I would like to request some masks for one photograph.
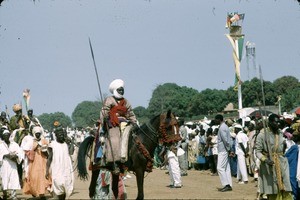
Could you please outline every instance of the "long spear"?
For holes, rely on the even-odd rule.
[[[103,102],[103,100],[101,88],[99,78],[97,69],[95,60],[92,46],[90,38],[89,39],[89,43],[92,57],[95,71],[97,79],[98,86],[101,102],[103,107],[104,100]],[[113,153],[112,144],[109,133],[107,137],[108,139],[108,141],[110,145],[110,149],[112,153],[113,165],[114,169],[113,170],[117,169],[116,168],[115,160],[114,157]],[[108,130],[108,126],[106,122],[105,125],[106,123],[106,130]],[[102,108],[101,111],[102,113]],[[100,132],[100,129],[99,130]],[[99,135],[99,132],[98,133]]]
[[[103,103],[103,98],[102,94],[101,87],[100,83],[97,69],[95,60],[92,46],[90,38],[89,39],[89,44],[90,48],[93,61],[95,71],[97,80],[99,93],[101,101],[102,105]]]
[[[263,81],[262,74],[261,65],[259,65],[259,70],[261,85],[262,96],[263,106],[264,112],[264,116],[266,116],[266,110],[265,99],[264,90]]]

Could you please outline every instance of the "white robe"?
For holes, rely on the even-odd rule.
[[[1,164],[0,173],[2,180],[2,186],[3,190],[7,190],[10,189],[14,190],[21,189],[20,185],[18,172],[17,167],[17,163],[7,158],[3,158],[4,155],[14,152],[18,156],[17,161],[19,165],[24,157],[24,153],[17,143],[13,142],[10,142],[9,147],[5,142],[1,142],[0,145],[0,162]]]
[[[25,154],[25,150],[26,151],[32,150],[33,145],[34,137],[30,135],[26,135],[23,139],[20,148],[21,146],[21,148],[24,152]],[[26,179],[28,177],[29,165],[29,161],[27,156],[25,156],[24,159],[24,167],[25,175]]]
[[[168,156],[169,172],[170,177],[171,185],[177,186],[181,186],[182,185],[181,178],[180,170],[179,165],[178,158],[172,151],[168,151],[167,158]]]
[[[240,180],[240,179],[243,181],[248,181],[248,174],[247,170],[246,161],[245,155],[240,145],[241,142],[245,148],[247,148],[249,139],[248,138],[246,134],[243,132],[241,131],[237,134],[236,139],[236,144],[235,144],[237,159],[238,159],[237,174],[237,179]]]
[[[71,158],[68,151],[68,147],[66,143],[59,143],[55,141],[53,141],[48,146],[52,148],[53,154],[51,165],[50,170],[51,168],[52,184],[52,188],[55,194],[58,195],[66,194],[66,198],[68,199],[71,195],[73,191],[74,185],[74,176]]]

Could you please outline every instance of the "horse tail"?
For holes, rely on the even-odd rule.
[[[94,140],[94,137],[92,136],[88,136],[90,137],[85,138],[83,142],[81,144],[78,151],[78,157],[77,155],[78,163],[77,165],[78,175],[81,180],[86,180],[88,179],[88,175],[86,163],[86,157],[88,156],[87,154],[91,149],[92,151],[91,147]]]

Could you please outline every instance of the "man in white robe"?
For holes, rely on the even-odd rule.
[[[0,144],[0,174],[2,179],[3,199],[17,199],[16,194],[16,190],[21,189],[17,167],[17,163],[20,164],[24,157],[24,154],[22,150],[17,143],[14,142],[9,140],[10,136],[10,132],[8,130],[4,130],[3,133],[3,140]]]
[[[177,154],[177,150],[176,146],[171,145],[170,150],[169,150],[167,155],[168,161],[169,170],[170,180],[171,184],[170,185],[171,188],[181,188],[182,186],[181,176],[178,159]]]
[[[248,144],[248,140],[249,142],[247,135],[243,132],[243,128],[240,124],[236,124],[235,126],[234,124],[234,132],[237,133],[235,143],[236,141],[235,149],[236,147],[236,153],[238,161],[237,179],[239,184],[247,184],[248,182],[248,175],[246,163],[246,156],[248,156],[248,152],[246,151]]]
[[[65,132],[62,128],[58,128],[55,132],[56,138],[56,142],[55,140],[50,143],[48,150],[49,154],[47,164],[46,174],[46,178],[49,178],[49,174],[51,173],[52,181],[52,189],[55,195],[60,199],[69,199],[73,191],[74,185],[74,175],[71,158],[69,154],[68,147],[64,140],[64,136]]]

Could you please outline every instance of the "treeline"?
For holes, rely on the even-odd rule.
[[[145,122],[153,116],[171,109],[178,116],[190,119],[200,116],[207,115],[213,113],[222,112],[229,103],[233,103],[235,108],[238,108],[237,93],[232,86],[226,90],[206,89],[200,92],[192,88],[189,88],[185,86],[179,86],[175,83],[166,83],[157,86],[153,93],[147,108],[140,106],[133,109],[140,122]],[[298,79],[292,76],[284,76],[272,82],[268,81],[263,81],[265,97],[265,102],[266,106],[271,105],[277,105],[280,99],[282,112],[287,111],[287,112],[300,105],[300,83]],[[82,127],[92,126],[98,118],[101,106],[100,101],[85,101],[78,104],[72,114],[71,119],[67,116],[64,116],[68,119],[63,120],[67,126]],[[262,103],[262,99],[261,81],[255,77],[253,80],[242,82],[242,93],[243,107],[256,107],[260,103]],[[41,122],[47,129],[51,129],[51,125],[46,127],[54,119],[56,114],[60,114],[59,117],[62,118],[61,113],[56,113],[52,114],[42,114],[39,118]]]

